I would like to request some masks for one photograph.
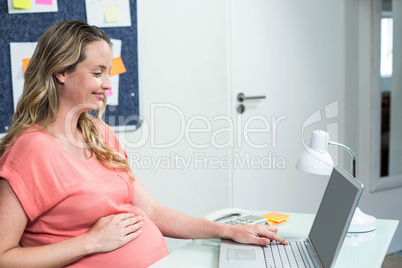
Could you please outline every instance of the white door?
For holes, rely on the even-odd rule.
[[[234,148],[232,154],[234,167],[232,176],[233,182],[232,205],[240,208],[279,211],[292,211],[315,212],[317,208],[327,182],[325,178],[315,175],[309,175],[295,169],[296,162],[303,149],[302,134],[306,135],[305,141],[309,141],[311,130],[318,129],[332,130],[332,138],[337,138],[341,117],[338,110],[341,106],[343,46],[342,2],[335,0],[327,1],[311,0],[307,1],[243,0],[230,0],[229,5],[229,37],[230,63],[229,78],[232,97],[232,115],[237,126]],[[246,97],[265,96],[265,99],[246,100],[242,103],[245,109],[241,115],[237,111],[237,95],[242,92]],[[321,116],[321,120],[308,124],[312,114]]]

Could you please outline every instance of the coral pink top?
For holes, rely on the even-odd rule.
[[[77,236],[86,232],[99,218],[114,214],[130,212],[142,216],[144,224],[142,228],[142,234],[136,239],[122,247],[111,252],[90,255],[68,265],[74,267],[147,267],[168,254],[167,246],[161,233],[155,225],[140,208],[133,206],[134,195],[133,182],[125,171],[114,170],[104,167],[99,163],[94,155],[88,160],[78,159],[70,155],[45,131],[36,131],[22,134],[0,159],[0,176],[8,181],[23,207],[29,220],[20,242],[23,247],[30,247],[44,245],[53,243]],[[112,130],[102,126],[98,126],[102,136],[109,147],[122,153],[127,157]]]

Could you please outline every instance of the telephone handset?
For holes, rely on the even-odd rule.
[[[246,210],[235,208],[225,208],[227,209],[223,209],[215,211],[205,216],[206,219],[217,222],[229,224],[234,225],[244,225],[264,223],[267,219],[265,218],[252,215],[252,213]]]

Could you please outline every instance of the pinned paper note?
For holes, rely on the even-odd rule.
[[[37,4],[48,5],[52,5],[52,2],[54,1],[50,0],[36,0],[35,3]]]
[[[35,13],[50,12],[58,12],[58,1],[56,0],[8,0],[8,13],[11,14]]]
[[[110,105],[118,105],[119,103],[119,75],[115,75],[110,77],[112,84],[112,90],[107,92],[106,94],[110,94],[111,95],[107,95],[107,104]],[[117,39],[111,39],[112,43],[113,43],[112,52],[113,58],[116,58],[121,57],[121,53],[122,41]],[[114,69],[114,65],[117,65],[112,63],[112,69]],[[115,72],[114,70],[112,71]]]
[[[11,75],[13,92],[13,96],[14,112],[18,101],[22,93],[24,86],[24,60],[27,65],[27,59],[31,58],[36,48],[37,42],[10,42],[10,49],[11,71]]]
[[[110,76],[115,76],[113,75],[121,74],[126,72],[126,69],[124,65],[121,57],[119,56],[120,57],[113,58],[112,65],[110,73]]]
[[[23,68],[24,72],[26,71],[28,64],[31,58],[26,58],[22,59],[23,64]]]
[[[131,27],[131,5],[129,0],[85,0],[86,12],[87,23],[91,25],[95,25],[102,28],[107,27]]]
[[[31,1],[29,0],[13,0],[13,7],[17,9],[29,9],[33,8],[31,6]]]
[[[121,19],[119,7],[118,5],[113,5],[109,6],[104,6],[104,10],[105,20],[107,23],[115,22],[119,22]]]

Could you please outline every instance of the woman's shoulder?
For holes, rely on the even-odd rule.
[[[48,152],[52,150],[52,137],[39,127],[34,126],[28,129],[23,132],[17,136],[5,153],[9,153],[13,154],[15,153],[20,154],[24,154],[24,156],[31,154],[34,154],[39,151],[44,151]]]
[[[15,144],[21,144],[25,146],[32,147],[40,147],[44,145],[46,145],[46,147],[49,147],[49,142],[51,142],[53,138],[49,135],[46,131],[39,127],[33,127],[28,129],[18,136],[16,140],[15,139]]]
[[[36,129],[29,129],[18,135],[15,139],[9,146],[4,153],[0,158],[0,170],[3,166],[7,166],[15,170],[21,170],[25,167],[30,165],[33,166],[37,166],[46,161],[42,161],[45,160],[54,159],[54,154],[55,146],[52,145],[51,136],[50,136],[42,130]]]

